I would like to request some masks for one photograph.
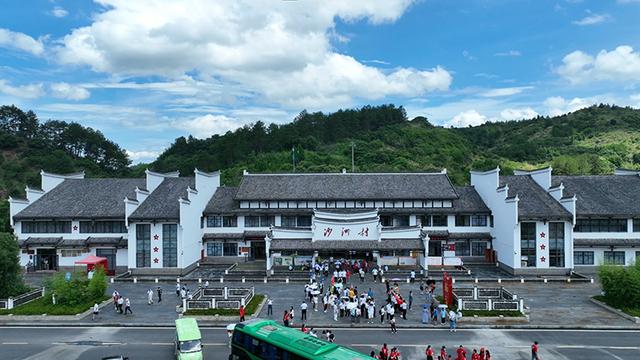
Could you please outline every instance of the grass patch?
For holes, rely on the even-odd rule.
[[[184,314],[189,315],[207,315],[211,316],[215,315],[226,316],[239,316],[239,311],[236,309],[191,309]],[[265,299],[265,295],[260,294],[256,294],[248,304],[245,308],[245,315],[248,316],[253,315],[257,311],[259,304]]]
[[[618,309],[629,315],[633,316],[640,317],[640,309],[638,308],[620,307],[615,305],[614,306],[612,301],[608,300],[606,296],[598,295],[599,296],[594,296],[593,298],[610,306],[616,309]]]
[[[88,310],[92,307],[96,301],[88,302],[72,306],[59,304],[53,305],[50,301],[50,296],[46,295],[45,296],[32,301],[9,310],[0,310],[0,315],[6,315],[10,314],[17,315],[40,315],[44,314],[51,315],[75,315]],[[97,301],[98,305],[111,297],[105,296]]]

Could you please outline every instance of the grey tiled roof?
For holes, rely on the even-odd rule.
[[[509,196],[513,196],[517,195],[519,199],[518,208],[519,218],[522,220],[549,220],[560,219],[572,220],[572,215],[565,208],[532,179],[530,175],[516,175],[512,176],[500,176],[500,185],[506,184],[509,188]]]
[[[577,212],[577,216],[614,216],[631,217],[640,216],[640,176],[630,175],[625,176],[619,175],[608,175],[603,176],[553,176],[553,185],[564,184],[563,196],[568,196],[577,195],[577,200],[576,204]]]
[[[368,173],[333,173],[331,174],[250,174],[243,177],[235,197],[238,200],[338,200],[431,199],[454,199],[458,196],[447,175],[438,173],[426,173],[422,174],[410,173],[403,174],[395,173]]]
[[[57,243],[57,247],[60,248],[68,248],[81,247],[85,247],[87,244],[87,239],[63,239]]]
[[[325,240],[313,242],[307,239],[283,239],[279,240],[272,240],[270,250],[324,250],[328,249],[335,250],[385,250],[404,249],[415,250],[424,248],[421,240],[411,239],[400,239],[376,241],[374,240]]]
[[[159,219],[178,220],[180,216],[179,198],[187,196],[187,187],[195,188],[195,178],[191,177],[166,177],[158,186],[138,207],[128,218],[132,220],[150,220]]]
[[[632,238],[628,239],[611,239],[607,238],[603,239],[584,239],[574,238],[574,245],[579,246],[636,246],[640,246],[640,239],[636,239]]]
[[[62,242],[62,237],[28,237],[23,243],[24,246],[56,246],[61,240]]]
[[[89,237],[87,240],[87,244],[90,245],[111,245],[115,246],[119,244],[123,239],[122,235],[118,237]]]
[[[218,188],[207,204],[204,211],[205,214],[212,214],[229,213],[233,211],[238,209],[238,205],[234,198],[238,188],[236,187],[227,187],[223,186]]]
[[[14,216],[15,220],[26,219],[51,218],[78,219],[95,219],[99,218],[110,219],[124,219],[125,211],[124,198],[128,196],[135,198],[135,188],[144,186],[145,179],[94,179],[67,179]]]
[[[449,238],[452,239],[481,239],[485,240],[488,239],[492,239],[492,237],[490,233],[467,233],[449,232]]]
[[[456,186],[455,189],[459,196],[459,199],[454,199],[452,203],[454,211],[457,213],[469,212],[470,213],[476,213],[483,212],[490,213],[490,209],[486,205],[482,199],[473,186]]]
[[[205,233],[203,236],[203,240],[207,240],[226,239],[241,239],[245,236],[244,235],[243,233]]]

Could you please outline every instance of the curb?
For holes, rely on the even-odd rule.
[[[594,298],[590,298],[589,300],[596,305],[602,308],[618,315],[636,324],[640,324],[640,318],[635,316],[630,315],[620,310],[610,306]]]

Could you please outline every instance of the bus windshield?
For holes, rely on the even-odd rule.
[[[180,352],[186,353],[193,352],[197,352],[201,351],[201,341],[199,340],[192,340],[190,341],[183,341],[179,343],[179,346]]]

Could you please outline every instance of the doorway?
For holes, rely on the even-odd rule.
[[[107,259],[107,267],[106,271],[107,275],[115,275],[117,263],[116,265],[116,249],[96,249],[96,256],[101,257],[103,257]]]
[[[266,257],[265,242],[263,241],[252,240],[251,243],[251,256],[252,260],[262,260],[266,259]]]
[[[37,249],[37,252],[35,256],[35,271],[54,271],[58,270],[58,257],[56,249]]]

